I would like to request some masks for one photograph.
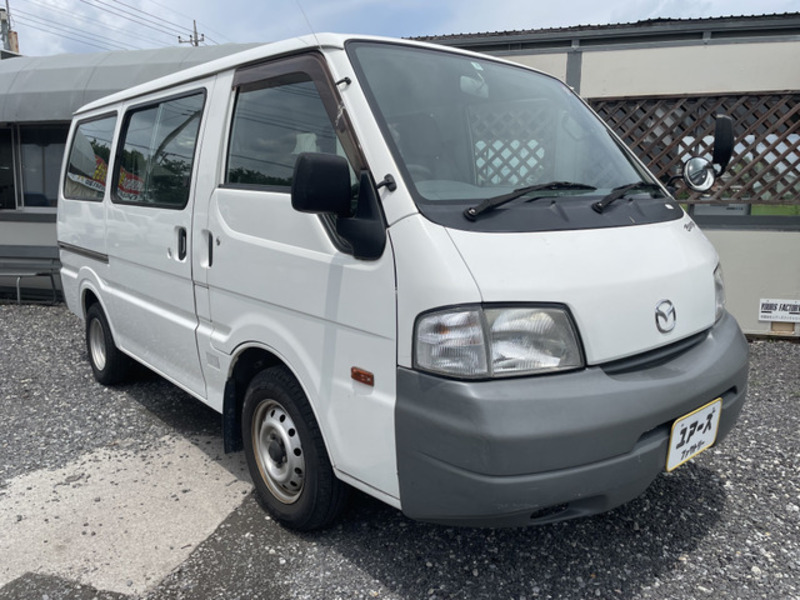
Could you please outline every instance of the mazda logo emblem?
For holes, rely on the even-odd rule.
[[[676,311],[672,302],[668,300],[663,300],[656,306],[655,315],[656,326],[659,332],[666,334],[672,331],[676,324]]]

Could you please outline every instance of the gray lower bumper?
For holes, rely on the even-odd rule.
[[[401,504],[406,515],[419,520],[476,526],[519,526],[550,522],[604,511],[639,496],[665,467],[671,422],[718,397],[724,399],[717,442],[733,428],[746,394],[748,346],[734,319],[727,314],[707,335],[689,348],[680,348],[672,354],[659,355],[643,365],[610,369],[595,367],[560,375],[477,382],[454,381],[399,368],[396,414],[396,436]]]

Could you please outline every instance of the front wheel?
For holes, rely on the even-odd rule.
[[[260,505],[279,522],[290,528],[303,531],[323,528],[331,524],[344,508],[349,488],[334,475],[319,427],[306,397],[295,377],[285,367],[272,367],[261,372],[253,379],[246,393],[242,418],[242,431],[247,462]]]

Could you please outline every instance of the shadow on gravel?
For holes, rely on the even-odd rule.
[[[222,460],[225,455],[223,447],[222,426],[221,415],[202,402],[142,365],[136,363],[128,381],[113,388],[116,392],[124,395],[126,399],[138,406],[151,419],[156,419],[161,425],[164,432],[183,437],[238,478],[242,478],[240,461],[235,460]],[[236,455],[227,455],[229,459]]]
[[[99,591],[92,587],[54,576],[29,573],[9,583],[0,590],[0,600],[40,600],[44,599],[53,600],[125,600],[126,596],[107,591]]]
[[[133,368],[129,381],[112,388],[120,392],[124,392],[129,399],[135,402],[177,433],[185,436],[200,435],[221,435],[221,415],[202,402],[142,365],[136,364]]]
[[[719,520],[725,504],[726,494],[715,472],[690,464],[675,473],[662,476],[639,498],[607,514],[538,528],[483,530],[441,527],[413,522],[378,502],[359,494],[341,527],[316,537],[315,542],[328,546],[368,573],[399,597],[408,599],[487,598],[627,598],[638,596],[644,587],[659,587],[659,578],[694,549]]]
[[[333,600],[349,598],[389,598],[394,600],[493,599],[513,600],[597,598],[636,598],[660,595],[656,588],[676,577],[671,571],[678,570],[719,521],[726,504],[726,493],[714,472],[690,463],[674,474],[661,476],[640,498],[609,513],[595,517],[536,528],[485,530],[443,527],[410,521],[397,511],[365,495],[355,493],[350,509],[339,524],[329,530],[310,534],[298,534],[282,528],[268,518],[251,495],[188,560],[147,595],[147,600],[205,600],[211,598]]]

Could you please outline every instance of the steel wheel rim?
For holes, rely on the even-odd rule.
[[[100,372],[105,368],[107,357],[105,338],[103,327],[98,319],[94,319],[90,322],[89,329],[89,342],[91,358],[93,363]]]
[[[274,497],[284,504],[291,504],[297,501],[304,489],[305,467],[304,455],[299,434],[291,417],[281,404],[273,400],[266,400],[257,407],[253,422],[252,437],[254,445],[254,452],[262,478]]]

